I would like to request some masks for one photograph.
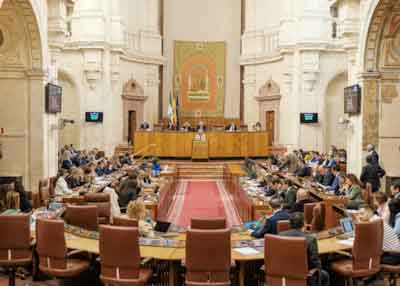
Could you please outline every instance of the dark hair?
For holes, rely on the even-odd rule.
[[[274,178],[271,183],[274,184],[280,184],[281,182],[282,181],[278,178]]]
[[[400,200],[398,199],[394,199],[389,202],[390,217],[389,218],[389,225],[393,228],[394,228],[396,221],[396,217],[399,212],[400,214]]]
[[[395,189],[400,189],[400,180],[398,180],[400,179],[396,180],[392,183],[392,187]]]
[[[375,198],[376,200],[379,204],[386,203],[388,199],[388,197],[385,193],[381,192],[376,192],[375,194]]]
[[[291,214],[289,219],[290,225],[290,227],[293,229],[301,229],[304,225],[304,214],[300,212],[296,212],[292,214]]]
[[[352,184],[358,185],[360,186],[361,184],[357,177],[353,174],[349,174],[345,177],[348,179],[352,182]]]
[[[339,165],[334,165],[333,168],[334,171],[339,172],[341,171],[341,169]]]
[[[277,199],[272,199],[269,203],[272,208],[273,209],[277,209],[281,208],[282,204],[281,200]]]
[[[284,179],[283,183],[289,186],[289,187],[292,186],[293,186],[293,182],[289,179]]]

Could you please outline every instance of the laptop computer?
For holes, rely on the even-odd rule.
[[[157,221],[155,227],[154,226],[154,231],[160,233],[167,233],[171,224],[172,223],[160,221]]]
[[[341,235],[337,236],[338,239],[347,239],[353,237],[354,237],[354,231],[353,224],[351,218],[344,218],[340,220],[340,224],[342,228],[344,233]]]

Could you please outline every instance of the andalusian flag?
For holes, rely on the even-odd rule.
[[[176,110],[176,101],[175,96],[172,96],[171,92],[169,96],[169,100],[168,113],[167,113],[170,123],[174,126],[176,126],[177,121]]]

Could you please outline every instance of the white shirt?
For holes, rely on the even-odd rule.
[[[72,192],[71,188],[70,190],[67,183],[64,177],[60,176],[62,177],[59,177],[56,183],[55,191],[55,195],[57,196],[61,196],[63,195],[72,193]]]

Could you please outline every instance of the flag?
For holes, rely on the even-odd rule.
[[[170,92],[169,97],[169,101],[167,115],[170,123],[172,124],[173,111],[172,102],[172,96]]]
[[[168,115],[169,121],[171,125],[176,126],[177,122],[176,109],[176,99],[174,95],[173,97],[171,93],[170,92],[169,98]]]
[[[178,130],[180,127],[180,120],[179,116],[180,112],[179,113],[180,108],[180,104],[179,97],[180,93],[179,89],[176,90],[175,99],[175,109],[176,125]]]

